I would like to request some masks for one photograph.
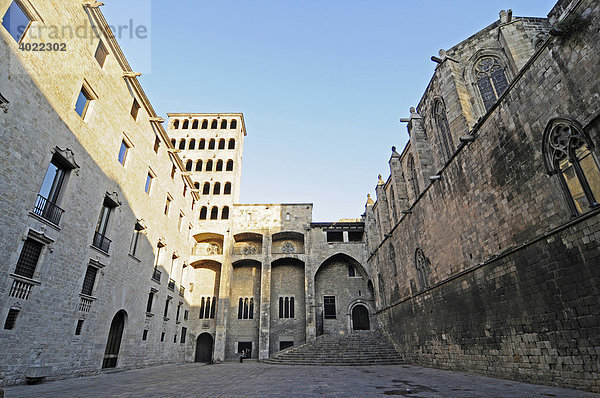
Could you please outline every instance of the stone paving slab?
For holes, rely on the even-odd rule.
[[[550,397],[569,398],[600,397],[600,395],[573,390],[522,383],[455,372],[404,365],[348,367],[339,366],[300,366],[272,365],[254,362],[250,363],[227,363],[218,365],[192,364],[167,365],[117,373],[106,373],[96,376],[55,381],[34,385],[22,385],[5,388],[5,398],[50,397],[68,398],[73,397],[93,398],[98,397],[250,397],[373,397],[382,396],[427,397]]]

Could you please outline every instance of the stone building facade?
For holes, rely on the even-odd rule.
[[[4,260],[0,265],[0,385],[15,384],[35,377],[62,378],[96,373],[104,369],[128,369],[163,363],[236,360],[242,355],[263,360],[283,348],[302,343],[323,333],[349,333],[356,329],[376,329],[373,289],[365,254],[364,225],[361,219],[330,223],[312,223],[312,204],[278,204],[244,205],[239,203],[243,142],[247,132],[242,113],[200,114],[170,114],[167,122],[157,115],[95,2],[50,4],[20,0],[0,0],[0,56],[0,131],[4,141],[0,163],[1,211],[0,252]],[[43,34],[64,26],[84,29],[91,37],[70,36],[55,40]],[[39,43],[50,44],[53,51],[27,51]],[[66,42],[67,51],[53,50],[53,42]]]
[[[600,313],[598,283],[600,276],[600,230],[598,202],[600,195],[600,115],[599,2],[589,0],[575,1],[559,1],[546,19],[514,17],[511,10],[500,12],[500,20],[432,59],[438,66],[422,98],[404,121],[408,123],[409,142],[401,152],[392,149],[389,179],[378,179],[376,202],[369,198],[366,208],[368,263],[374,278],[379,323],[409,363],[471,372],[524,381],[600,391],[598,360]]]

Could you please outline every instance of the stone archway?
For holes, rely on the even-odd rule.
[[[367,307],[361,304],[357,304],[352,310],[352,326],[353,330],[370,330],[369,312]]]
[[[213,350],[214,340],[212,335],[208,333],[203,333],[198,336],[196,344],[195,358],[195,362],[212,362],[212,354]]]
[[[110,328],[105,351],[103,359],[102,368],[113,368],[117,366],[119,352],[127,314],[124,310],[119,310],[112,320]]]

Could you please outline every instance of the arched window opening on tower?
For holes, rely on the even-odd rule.
[[[209,143],[208,149],[210,150],[214,150],[215,148],[215,139],[211,139],[209,142]]]
[[[199,121],[197,120],[193,120],[192,127],[192,129],[198,129],[199,125]]]
[[[193,163],[193,161],[192,160],[188,160],[186,163],[186,171],[192,171]]]
[[[230,125],[230,129],[236,129],[237,127],[237,119],[236,121],[235,119],[231,121]]]
[[[233,160],[228,160],[226,166],[226,171],[233,171]]]
[[[563,190],[569,208],[573,216],[577,216],[600,206],[597,202],[600,198],[600,175],[599,164],[593,141],[585,131],[579,122],[570,118],[557,118],[550,121],[544,133],[544,144],[543,151],[547,170],[550,175],[556,175]]]
[[[227,129],[227,120],[225,119],[223,119],[221,123],[221,127],[219,128],[223,129]]]
[[[200,150],[204,150],[206,145],[206,143],[205,139],[201,139],[199,142],[198,149]]]
[[[224,186],[224,195],[230,195],[231,193],[231,188],[232,186],[230,182],[226,182]]]
[[[229,208],[230,207],[226,206],[222,208],[221,218],[222,220],[226,220],[229,219]]]
[[[253,319],[253,315],[254,303],[253,298],[241,298],[239,299],[238,310],[238,319]]]
[[[189,127],[189,120],[184,120],[183,124],[182,129],[188,129]]]
[[[231,138],[233,139],[230,139],[228,145],[228,149],[231,150],[235,149],[235,139]]]
[[[497,57],[490,56],[486,56],[479,59],[474,66],[474,72],[478,88],[486,110],[487,111],[494,105],[501,95],[505,92],[508,87],[508,83],[504,67]]]
[[[446,110],[444,104],[440,99],[436,99],[434,105],[435,120],[438,130],[440,137],[441,145],[443,149],[445,156],[446,160],[450,159],[454,152],[454,146],[452,137],[447,118]]]
[[[221,150],[225,149],[225,139],[221,139],[219,140],[218,149]]]
[[[175,139],[171,139],[171,143],[174,148],[176,147],[176,141]]]
[[[204,129],[208,129],[208,119],[207,121],[206,119],[202,121],[201,128]]]
[[[213,162],[212,160],[208,160],[206,163],[206,171],[212,171],[213,167]]]
[[[218,123],[216,119],[214,119],[213,121],[212,119],[211,125],[211,129],[217,129],[218,127]]]
[[[221,186],[220,182],[216,182],[214,185],[213,192],[214,195],[218,195],[220,194]]]
[[[202,160],[198,160],[195,167],[195,171],[199,172],[202,171],[202,164],[203,166]]]
[[[199,182],[195,182],[194,185],[195,189],[198,190],[200,189],[200,184]]]
[[[214,319],[215,313],[215,309],[216,301],[215,297],[202,297],[201,300],[200,310],[199,315],[199,319]]]
[[[186,141],[187,140],[183,139],[179,142],[179,149],[181,150],[185,150],[186,145]]]
[[[199,219],[202,220],[206,220],[207,218],[207,207],[203,206],[200,211],[200,215]]]
[[[194,139],[190,139],[189,145],[188,149],[193,150],[195,149],[196,145],[196,140]]]
[[[223,171],[223,162],[222,160],[218,160],[216,166],[216,171]]]
[[[214,206],[213,206],[211,210],[210,220],[217,220],[218,218],[218,207]]]
[[[203,195],[207,195],[210,194],[210,184],[209,182],[205,182],[203,186]]]
[[[180,123],[178,119],[175,119],[173,123],[173,128],[175,129],[179,129],[179,123]]]

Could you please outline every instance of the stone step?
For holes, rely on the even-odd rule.
[[[290,348],[280,352],[264,362],[272,364],[309,365],[356,366],[394,364],[402,364],[403,360],[395,350],[387,338],[378,332],[361,332],[348,335],[328,335],[320,336],[314,341]]]

